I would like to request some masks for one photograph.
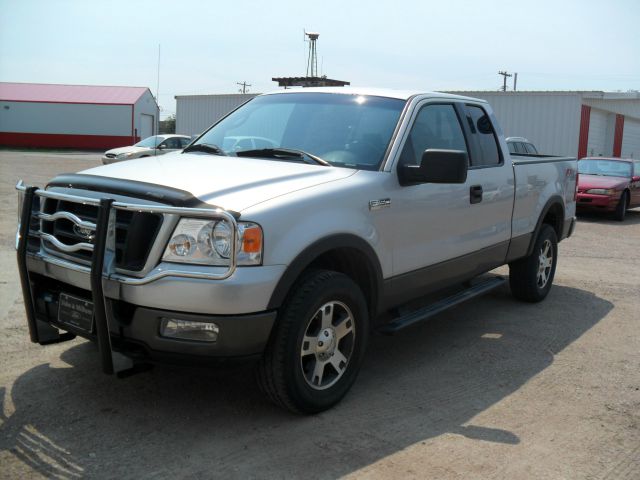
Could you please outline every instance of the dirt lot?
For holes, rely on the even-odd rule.
[[[124,380],[100,374],[96,347],[83,339],[43,348],[29,342],[13,249],[16,208],[14,185],[18,177],[40,185],[56,173],[81,170],[99,163],[97,154],[52,154],[0,151],[0,325],[5,333],[0,339],[0,478],[52,477],[57,478],[361,478],[640,479],[640,209],[630,212],[624,224],[599,217],[581,218],[574,236],[561,244],[556,284],[545,302],[533,306],[513,300],[506,288],[441,315],[435,320],[392,337],[373,337],[361,375],[351,393],[333,410],[311,417],[293,416],[273,406],[262,398],[247,367],[227,371],[162,367]]]

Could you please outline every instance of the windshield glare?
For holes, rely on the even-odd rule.
[[[578,168],[579,174],[584,174],[606,176],[629,177],[631,176],[631,163],[612,160],[588,159],[583,159],[578,162]]]
[[[269,94],[255,98],[215,125],[196,142],[217,145],[228,154],[248,150],[282,148],[301,150],[320,157],[335,166],[372,170],[378,170],[404,105],[404,100],[379,97],[321,93]]]
[[[164,137],[158,136],[151,136],[135,144],[134,146],[141,147],[154,148],[160,143],[164,140]]]

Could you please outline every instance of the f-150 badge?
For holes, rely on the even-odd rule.
[[[384,198],[386,199],[370,200],[369,203],[369,209],[373,211],[374,210],[378,210],[384,208],[390,207],[391,205],[391,199],[389,198]]]

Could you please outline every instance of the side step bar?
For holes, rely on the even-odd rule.
[[[464,290],[434,303],[396,318],[379,328],[378,332],[388,335],[392,335],[398,331],[415,324],[426,320],[446,310],[478,296],[482,295],[504,284],[506,281],[505,277],[495,276],[483,281]]]

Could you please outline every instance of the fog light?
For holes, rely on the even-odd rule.
[[[219,329],[217,324],[210,322],[200,322],[166,318],[161,318],[160,335],[164,337],[196,341],[208,342],[212,343],[217,341]]]

